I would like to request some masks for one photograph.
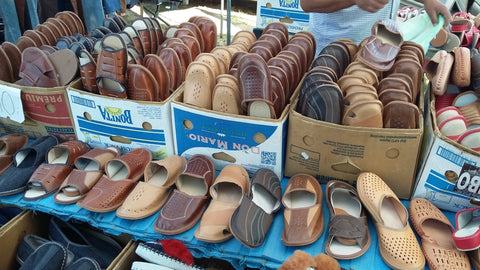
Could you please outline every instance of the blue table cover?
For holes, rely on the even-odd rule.
[[[309,245],[301,247],[287,247],[282,243],[281,236],[284,225],[283,209],[277,213],[263,245],[255,249],[249,249],[234,238],[222,243],[208,243],[194,239],[194,233],[200,222],[191,229],[181,234],[168,236],[160,234],[154,231],[154,224],[157,219],[159,212],[149,217],[139,220],[127,220],[117,217],[114,211],[103,213],[96,213],[79,207],[75,204],[71,205],[60,205],[55,202],[52,195],[36,201],[27,201],[22,199],[23,193],[0,198],[0,204],[13,205],[54,215],[64,220],[74,219],[88,223],[108,233],[116,235],[127,233],[132,235],[132,240],[151,241],[166,239],[177,239],[183,241],[195,257],[217,258],[228,261],[237,269],[242,269],[246,267],[266,269],[276,269],[297,249],[302,249],[313,256],[325,252],[325,246],[328,235],[328,222],[330,214],[324,197],[322,206],[325,223],[325,228],[323,233],[317,241]],[[378,237],[373,223],[369,219],[369,228],[371,240],[371,245],[367,252],[359,258],[348,260],[339,260],[341,267],[345,269],[391,269],[383,262],[378,249]],[[448,219],[455,225],[455,213],[443,211]],[[282,183],[282,190],[284,190],[289,178],[283,178]],[[402,202],[408,209],[409,201],[403,199]],[[325,195],[325,185],[322,185],[322,189]],[[425,269],[429,269],[427,264]]]

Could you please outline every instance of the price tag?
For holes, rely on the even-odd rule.
[[[25,121],[25,117],[23,109],[23,106],[21,98],[21,91],[20,89],[0,84],[0,117],[6,118],[10,118],[12,120],[16,122],[21,123]]]
[[[480,199],[480,168],[471,164],[465,163],[463,165],[457,181],[453,190],[455,192],[469,196],[475,199]]]

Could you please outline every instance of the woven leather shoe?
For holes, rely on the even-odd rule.
[[[157,82],[155,78],[148,68],[142,65],[136,64],[129,64],[127,68],[128,78],[128,84],[127,95],[129,99],[135,100],[150,101],[154,101],[158,100],[159,87]]]

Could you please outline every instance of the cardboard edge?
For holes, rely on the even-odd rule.
[[[131,268],[132,263],[136,260],[140,260],[140,258],[135,252],[136,249],[138,245],[138,243],[132,240],[130,240],[119,255],[113,260],[107,269],[108,270],[130,270]]]
[[[256,121],[268,123],[278,123],[283,122],[288,115],[289,107],[290,109],[290,104],[286,105],[279,118],[273,119],[255,117],[244,115],[240,115],[225,113],[199,107],[185,103],[183,101],[184,86],[183,84],[176,90],[180,90],[176,96],[172,101],[172,105],[187,108],[193,111],[198,114],[217,114],[225,117],[230,120],[236,118],[244,119],[250,121]],[[172,115],[174,107],[172,106]]]

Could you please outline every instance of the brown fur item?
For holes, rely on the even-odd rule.
[[[309,269],[324,270],[341,270],[340,266],[337,260],[325,254],[318,254],[313,257],[305,251],[299,250],[295,250],[293,254],[288,258],[284,262],[277,270],[305,270]]]
[[[314,262],[315,260],[316,270],[324,269],[322,270],[339,270],[341,269],[338,261],[335,259],[325,254],[318,254],[313,257]]]
[[[284,261],[284,263],[276,270],[304,270],[315,266],[315,262],[311,256],[311,255],[304,251],[300,250],[295,250],[293,254]]]

